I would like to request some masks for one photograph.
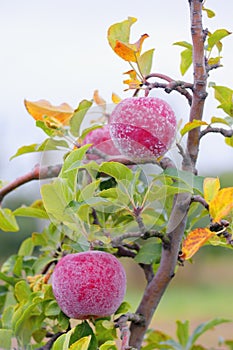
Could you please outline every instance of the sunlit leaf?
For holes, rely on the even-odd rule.
[[[220,189],[220,183],[219,178],[205,178],[204,181],[203,185],[204,193],[204,197],[205,201],[209,204],[215,197],[218,193]]]
[[[120,41],[117,41],[114,49],[115,53],[123,59],[127,61],[136,62],[137,62],[137,49],[135,45],[131,44],[127,44]]]
[[[131,182],[133,178],[133,174],[131,170],[126,166],[120,163],[114,162],[105,162],[103,163],[102,163],[99,169],[99,172],[102,172],[107,174],[113,177],[117,180],[125,180],[125,179]]]
[[[91,339],[91,335],[84,337],[80,339],[74,343],[69,347],[69,350],[88,350],[89,344]]]
[[[208,18],[213,18],[215,15],[214,11],[213,11],[210,9],[204,8],[206,7],[202,6],[202,10],[206,12]]]
[[[215,233],[211,232],[208,228],[196,228],[188,234],[182,245],[182,253],[180,256],[181,259],[186,260],[190,259]]]
[[[140,72],[145,76],[149,74],[151,70],[153,57],[154,51],[154,49],[150,49],[138,57],[138,64],[140,68]]]
[[[192,63],[192,50],[188,49],[185,50],[181,52],[181,57],[180,70],[182,75],[184,75],[187,71],[191,65]]]
[[[176,42],[172,44],[174,45],[181,46],[182,47],[186,47],[184,48],[188,49],[192,51],[192,44],[189,43],[185,41],[179,41],[181,42]]]
[[[231,34],[231,32],[230,32],[225,29],[217,29],[213,34],[209,33],[208,42],[208,48],[207,48],[209,51],[222,39],[227,36]]]
[[[133,23],[134,23],[138,20],[136,18],[132,17],[128,17],[128,19],[121,22],[117,23],[114,24],[109,27],[107,35],[109,43],[113,50],[115,50],[114,49],[116,45],[116,41],[120,41],[125,43],[129,43],[130,33],[130,29]]]
[[[114,104],[118,104],[122,99],[115,93],[113,91],[112,96],[112,101]]]
[[[208,123],[204,121],[194,119],[192,122],[189,122],[186,124],[184,126],[180,131],[181,135],[183,136],[188,132],[193,129],[197,128],[203,125],[208,125]]]
[[[211,119],[211,124],[217,123],[224,124],[229,126],[229,124],[228,120],[223,118],[218,117],[214,117],[214,115]]]
[[[215,91],[215,97],[220,103],[221,104],[217,107],[223,109],[229,116],[233,117],[233,90],[227,87],[223,86],[217,86],[215,85],[211,87],[213,87]]]
[[[219,64],[222,57],[223,56],[218,56],[216,57],[212,57],[208,59],[208,65],[211,65],[209,66],[214,65],[215,65]]]
[[[142,82],[137,78],[137,74],[136,74],[135,70],[131,70],[124,73],[125,74],[129,74],[129,79],[124,80],[123,82],[124,84],[128,84],[129,85],[129,89],[136,89],[140,88]]]
[[[229,214],[233,207],[233,187],[228,187],[230,188],[225,188],[221,189],[209,204],[209,211],[210,215],[213,219],[215,222],[219,222],[222,219],[227,215]]]
[[[112,340],[109,340],[105,342],[99,347],[99,350],[117,350],[116,343],[116,342]]]
[[[80,127],[83,120],[90,107],[92,106],[92,101],[86,100],[82,100],[79,104],[79,106],[75,110],[70,121],[70,130],[73,136],[78,137],[80,132]]]
[[[49,101],[45,100],[41,100],[33,102],[25,100],[24,103],[27,110],[32,117],[36,120],[43,120],[45,116],[47,117],[51,117],[56,119],[64,125],[67,125],[74,111],[73,108],[66,103],[62,103],[61,105],[57,106],[52,105]]]
[[[233,136],[229,137],[225,137],[225,142],[228,146],[233,147]]]
[[[20,246],[18,253],[19,256],[31,256],[34,248],[34,245],[31,237],[29,237],[23,241]]]
[[[0,208],[0,229],[4,231],[11,232],[15,232],[19,230],[19,228],[17,222],[13,213],[10,209],[6,208]]]

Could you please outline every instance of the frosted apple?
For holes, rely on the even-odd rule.
[[[114,313],[118,308],[122,302],[125,294],[126,286],[126,276],[124,268],[117,258],[111,254],[100,251],[89,251],[67,255],[60,260],[53,271],[52,280],[52,289],[57,302],[61,309],[68,317],[78,319],[86,319],[90,317],[99,317],[108,316]]]
[[[91,131],[91,132],[87,134],[83,141],[83,144],[93,144],[93,145],[90,149],[93,147],[107,155],[113,156],[118,155],[120,155],[120,153],[113,143],[113,142],[110,135],[109,124],[107,124],[99,128],[95,129]],[[88,157],[89,159],[93,159],[94,160],[99,158],[101,157],[97,155],[99,154],[90,154],[89,152]]]
[[[124,99],[116,106],[111,115],[110,124],[110,133],[114,144],[119,151],[125,156],[136,162],[146,161],[150,161],[163,155],[167,152],[173,143],[176,131],[176,118],[174,112],[168,103],[162,99],[151,97],[134,97]]]

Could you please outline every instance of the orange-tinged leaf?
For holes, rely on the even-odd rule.
[[[118,104],[122,99],[115,93],[113,91],[112,96],[112,101],[114,104]]]
[[[117,40],[114,49],[115,53],[119,55],[122,58],[127,61],[133,62],[137,62],[137,59],[140,55],[142,47],[142,45],[144,41],[148,36],[148,34],[143,34],[137,42],[133,44],[127,43]]]
[[[203,185],[204,193],[204,197],[205,201],[209,204],[215,197],[218,193],[220,189],[220,183],[219,178],[205,178],[204,181]]]
[[[221,189],[209,204],[209,211],[210,215],[213,219],[214,222],[218,222],[222,219],[229,214],[233,207],[233,187],[228,187],[230,188],[225,188]]]
[[[187,260],[189,259],[216,233],[210,231],[208,228],[197,228],[192,231],[191,231],[183,242],[182,249],[182,253],[179,257],[183,260]]]
[[[33,102],[25,100],[24,103],[27,110],[30,115],[36,120],[41,120],[43,121],[45,117],[52,118],[56,119],[57,120],[64,125],[67,125],[74,111],[74,109],[66,103],[62,103],[61,105],[57,106],[53,106],[49,101],[45,100],[41,100]]]
[[[135,45],[131,44],[126,44],[120,41],[116,41],[116,44],[114,48],[115,53],[123,59],[127,61],[133,62],[137,62],[137,49]]]
[[[93,95],[93,99],[96,104],[103,107],[105,110],[106,106],[106,102],[99,94],[98,90],[95,90]]]

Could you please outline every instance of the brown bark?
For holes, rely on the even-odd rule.
[[[131,333],[130,344],[133,348],[140,349],[146,332],[156,309],[166,289],[174,275],[174,271],[176,266],[181,243],[186,224],[187,215],[191,199],[191,195],[187,193],[177,195],[174,199],[174,203],[167,227],[167,235],[170,239],[170,246],[164,246],[162,252],[160,266],[156,274],[146,288],[139,306],[137,312],[144,316],[146,321],[143,325],[141,324],[132,323],[130,329]],[[193,44],[193,67],[194,73],[193,94],[189,121],[196,119],[201,120],[203,113],[205,99],[207,95],[206,90],[207,75],[205,67],[204,48],[205,32],[202,27],[202,0],[189,0],[191,20],[191,32]],[[199,149],[200,133],[200,129],[193,129],[188,136],[186,154],[184,158],[183,166],[183,170],[195,172],[195,168]],[[186,162],[188,157],[191,162]]]

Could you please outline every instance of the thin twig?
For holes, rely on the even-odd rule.
[[[228,130],[223,128],[214,127],[208,126],[208,127],[201,131],[200,134],[200,139],[204,136],[209,133],[218,133],[224,136],[225,137],[232,137],[233,135],[233,130],[231,129]]]

